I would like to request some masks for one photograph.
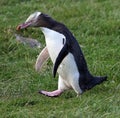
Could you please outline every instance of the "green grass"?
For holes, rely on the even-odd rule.
[[[58,0],[35,0],[15,0],[0,0],[0,66],[0,117],[3,118],[119,118],[120,116],[120,13],[119,0]],[[52,64],[50,60],[47,62],[40,73],[36,72],[34,68],[35,61],[37,56],[41,50],[41,49],[34,48],[34,49],[24,45],[16,42],[14,34],[17,33],[27,37],[38,39],[42,44],[44,48],[45,44],[44,37],[39,29],[30,28],[26,31],[18,32],[16,30],[16,26],[21,23],[25,21],[28,16],[35,11],[41,11],[48,14],[57,20],[65,24],[71,31],[75,36],[80,44],[83,46],[82,49],[88,64],[89,70],[95,75],[108,75],[108,81],[96,87],[91,90],[86,92],[79,97],[76,97],[76,94],[73,90],[67,91],[57,98],[49,98],[38,94],[38,90],[43,89],[49,90],[53,90],[57,88],[57,77],[53,80],[52,73]]]

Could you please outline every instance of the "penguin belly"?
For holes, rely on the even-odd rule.
[[[58,69],[58,72],[59,74],[62,78],[67,87],[70,88],[74,89],[77,94],[81,94],[82,93],[82,89],[80,88],[79,83],[80,74],[77,68],[76,61],[75,63],[74,56],[71,54],[73,53],[68,53],[68,54],[63,60]]]
[[[80,74],[77,67],[74,57],[72,54],[73,53],[68,53],[68,55],[64,58],[62,62],[58,68],[58,72],[57,70],[58,73],[61,77],[64,82],[65,85],[69,88],[70,88],[74,89],[77,94],[81,94],[82,92],[81,87],[80,89],[79,82]],[[43,34],[44,32],[47,47],[50,57],[53,63],[54,64],[57,57],[64,45],[63,43],[63,39],[65,40],[64,44],[66,42],[65,38],[66,39],[64,35],[55,31],[51,30],[47,28],[42,28]]]

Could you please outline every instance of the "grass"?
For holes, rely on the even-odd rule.
[[[1,8],[0,13],[0,117],[3,118],[69,118],[118,118],[120,115],[120,50],[120,13],[119,0],[64,0],[66,1],[58,0],[36,0],[38,1],[30,0],[0,0],[0,4]],[[46,63],[42,71],[39,73],[35,71],[34,66],[37,56],[42,49],[32,48],[16,42],[14,34],[17,33],[27,37],[38,39],[42,44],[44,48],[45,44],[44,37],[39,29],[35,29],[31,28],[26,31],[18,32],[16,30],[16,26],[21,23],[24,22],[29,15],[35,11],[41,11],[48,14],[57,20],[64,23],[73,33],[77,39],[79,43],[83,46],[82,49],[88,64],[89,70],[95,75],[108,75],[108,81],[96,87],[91,90],[86,92],[82,95],[80,97],[76,97],[76,94],[73,90],[67,91],[57,98],[49,98],[38,94],[39,89],[53,90],[57,88],[57,78],[53,79],[52,74],[52,64],[50,60]]]

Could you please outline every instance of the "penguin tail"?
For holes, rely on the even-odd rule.
[[[104,77],[97,76],[99,77],[93,77],[93,79],[91,79],[91,82],[90,80],[86,87],[87,91],[88,90],[92,88],[97,85],[98,85],[107,80],[107,76],[102,76]]]

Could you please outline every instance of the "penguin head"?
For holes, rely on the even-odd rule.
[[[32,14],[31,14],[24,23],[23,23],[19,25],[18,25],[16,29],[18,30],[25,29],[29,27],[48,27],[52,25],[51,22],[51,18],[47,15],[40,12],[36,12]]]

